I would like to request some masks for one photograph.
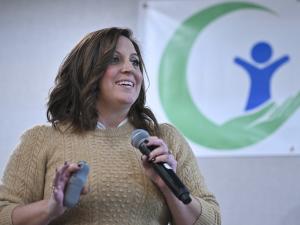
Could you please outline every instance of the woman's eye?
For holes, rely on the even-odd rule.
[[[139,65],[139,60],[138,59],[135,59],[131,60],[131,61],[133,65],[133,66],[138,67]]]
[[[115,56],[114,56],[111,61],[111,63],[118,63],[119,61],[119,57]]]

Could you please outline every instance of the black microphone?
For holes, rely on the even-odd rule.
[[[189,191],[188,190],[168,164],[163,162],[158,162],[160,163],[152,163],[153,168],[164,181],[178,199],[182,201],[185,205],[191,202],[191,199],[189,195]],[[135,147],[139,149],[141,153],[148,156],[152,150],[156,148],[155,146],[149,146],[151,147],[146,146],[145,141],[149,136],[150,136],[148,132],[142,129],[137,129],[132,132],[131,137],[131,144]]]

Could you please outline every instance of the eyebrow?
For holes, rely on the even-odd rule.
[[[137,53],[133,53],[129,55],[131,56],[129,57],[134,56],[139,57]],[[121,55],[123,54],[117,50],[115,52]]]
[[[131,56],[137,56],[138,58],[138,54],[136,53],[132,53]]]

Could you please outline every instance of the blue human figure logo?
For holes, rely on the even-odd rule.
[[[289,55],[284,55],[278,59],[268,65],[261,68],[254,65],[250,63],[239,57],[236,57],[234,60],[235,63],[239,65],[246,70],[250,78],[250,88],[249,95],[245,109],[246,111],[251,110],[259,106],[267,101],[271,98],[271,80],[276,70],[285,63],[289,61]],[[272,49],[271,45],[266,42],[258,42],[252,47],[251,54],[252,58],[256,63],[261,64],[267,63],[270,59],[272,55]]]

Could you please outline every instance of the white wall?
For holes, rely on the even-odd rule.
[[[37,124],[46,122],[45,106],[49,89],[51,88],[59,66],[63,59],[75,44],[87,33],[105,27],[113,26],[130,27],[136,34],[137,26],[138,0],[132,0],[122,1],[88,0],[83,1],[77,0],[49,1],[44,0],[0,0],[0,26],[1,30],[0,41],[0,102],[1,106],[0,115],[1,120],[0,135],[0,175],[2,175],[6,161],[7,161],[11,151],[18,142],[20,135],[27,129]]]
[[[299,172],[300,162],[300,157],[288,157],[246,157],[242,158],[238,157],[230,158],[199,158],[199,164],[206,179],[206,182],[212,192],[216,194],[218,200],[221,206],[223,225],[300,225],[300,176]]]
[[[44,0],[0,0],[0,103],[1,107],[0,114],[1,121],[0,132],[0,176],[2,176],[6,163],[22,132],[36,124],[46,122],[45,107],[48,91],[51,87],[58,68],[64,57],[81,37],[88,32],[101,28],[111,26],[123,26],[130,27],[138,35],[139,18],[138,14],[139,0],[84,0],[71,0],[49,1]],[[300,164],[300,157],[266,157],[260,158],[253,157],[249,158],[199,158],[200,166],[206,178],[208,186],[216,195],[221,205],[224,225],[299,225],[300,217],[300,175],[298,171]]]

